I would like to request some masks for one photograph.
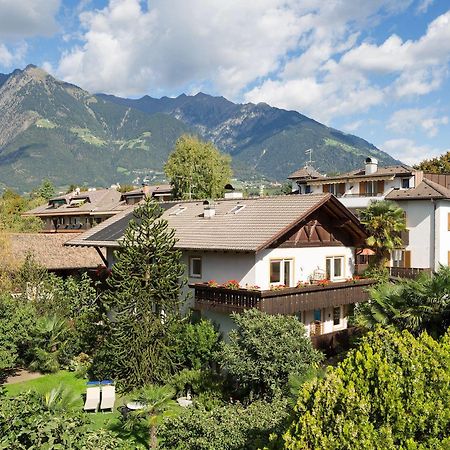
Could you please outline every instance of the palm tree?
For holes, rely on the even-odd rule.
[[[367,230],[369,237],[366,242],[374,250],[376,263],[379,268],[383,268],[389,260],[391,251],[403,245],[401,233],[406,227],[404,211],[393,202],[389,201],[374,201],[365,209],[360,211],[360,220]]]
[[[57,388],[53,388],[52,390],[42,394],[41,401],[42,405],[46,410],[54,412],[61,411],[65,411],[73,409],[77,405],[78,399],[78,395],[71,390],[63,387],[63,385],[59,385]]]
[[[443,266],[432,276],[424,273],[416,280],[403,280],[396,284],[387,283],[369,289],[370,300],[359,305],[355,313],[356,323],[370,329],[379,324],[386,326],[393,326],[401,330],[406,329],[416,335],[426,331],[435,338],[444,334],[450,325],[450,267]]]
[[[149,448],[156,449],[158,445],[157,440],[157,427],[159,418],[170,415],[180,408],[177,402],[173,398],[175,395],[175,390],[170,386],[159,386],[150,384],[136,391],[132,397],[134,400],[142,405],[142,409],[136,410],[130,416],[130,420],[125,424],[129,427],[133,427],[136,421],[146,420],[149,430]]]

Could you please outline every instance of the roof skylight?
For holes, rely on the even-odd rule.
[[[180,204],[177,209],[169,213],[170,216],[180,215],[181,213],[187,209],[185,206],[181,206]]]
[[[236,214],[242,210],[244,207],[245,209],[245,205],[238,204],[232,208],[229,212],[229,214]]]

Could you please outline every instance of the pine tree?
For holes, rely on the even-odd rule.
[[[103,301],[109,312],[109,325],[104,347],[101,352],[102,357],[110,368],[110,373],[125,391],[141,387],[148,383],[161,382],[173,371],[174,351],[170,344],[170,334],[173,322],[180,319],[184,267],[180,261],[181,252],[175,249],[176,240],[173,230],[168,228],[168,222],[161,218],[162,210],[156,202],[147,198],[144,203],[137,207],[120,243],[120,248],[116,253],[117,259],[108,282],[108,288],[104,295]]]

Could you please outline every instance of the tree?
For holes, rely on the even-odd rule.
[[[425,159],[420,163],[415,166],[416,169],[421,170],[425,172],[439,174],[450,173],[450,151],[438,157],[429,160]]]
[[[102,298],[105,308],[109,310],[105,344],[94,360],[94,364],[104,362],[103,367],[107,366],[109,373],[103,374],[114,377],[119,383],[123,390],[129,391],[151,383],[164,381],[174,370],[175,350],[170,344],[172,323],[179,320],[179,308],[182,301],[182,291],[184,267],[180,260],[182,253],[175,248],[176,241],[173,230],[168,228],[168,222],[161,218],[162,208],[153,200],[147,197],[144,203],[137,207],[120,243],[120,248],[116,255],[117,259],[107,283],[108,288]]]
[[[34,199],[26,198],[11,190],[6,189],[0,199],[0,229],[9,232],[30,232],[39,231],[43,228],[43,223],[41,219],[36,217],[22,217],[22,213],[33,208],[38,206],[43,203],[43,199],[39,197]]]
[[[209,142],[204,142],[193,136],[189,135],[183,135],[176,142],[174,151],[170,154],[167,162],[165,166],[165,172],[171,183],[174,189],[174,194],[177,198],[186,199],[216,198],[223,196],[225,186],[230,180],[232,173],[230,165],[231,159],[229,155],[222,154]]]
[[[145,421],[149,432],[149,448],[156,449],[158,445],[157,434],[157,425],[161,418],[169,416],[179,409],[179,405],[173,398],[175,395],[175,390],[170,386],[146,385],[134,393],[131,398],[143,405],[142,409],[134,411],[130,416],[126,423],[127,427],[131,428],[135,426],[135,421]]]
[[[358,305],[355,312],[355,319],[358,324],[372,330],[377,324],[385,326],[392,326],[400,330],[406,329],[416,336],[425,331],[435,337],[443,335],[450,325],[450,267],[441,266],[434,276],[424,274],[416,280],[402,280],[394,284],[388,283],[369,288],[370,300]]]
[[[33,194],[34,197],[39,197],[44,199],[48,201],[51,198],[55,195],[55,188],[52,182],[48,179],[44,179],[40,186],[36,188],[36,189]]]
[[[375,253],[376,266],[379,268],[385,267],[390,258],[390,252],[395,249],[403,246],[401,235],[401,231],[405,230],[406,224],[403,210],[393,202],[387,201],[373,201],[367,208],[360,211],[360,221],[365,226],[369,236],[367,240],[367,245],[373,249]]]
[[[322,358],[321,354],[312,348],[311,341],[306,335],[304,326],[295,316],[269,315],[252,308],[240,314],[232,314],[237,327],[229,333],[229,342],[223,342],[216,358],[224,371],[230,375],[238,388],[251,397],[258,396],[273,396],[281,389],[286,388],[290,374],[301,374],[307,371],[311,366],[320,362]]]
[[[380,328],[365,335],[358,347],[350,352],[344,361],[336,367],[329,367],[325,378],[305,383],[300,391],[293,422],[284,436],[285,449],[361,450],[428,449],[445,449],[450,445],[450,332],[445,335],[441,341],[435,341],[425,333],[416,338],[406,331],[401,333]]]

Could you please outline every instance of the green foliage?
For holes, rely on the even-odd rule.
[[[130,413],[125,424],[126,427],[131,428],[135,427],[137,423],[144,421],[149,432],[148,434],[149,448],[153,449],[157,449],[157,426],[162,418],[169,417],[179,410],[179,406],[173,398],[175,395],[175,390],[170,386],[146,385],[130,395],[132,399],[142,404],[143,408]]]
[[[33,449],[62,449],[85,450],[132,450],[130,446],[110,432],[105,430],[92,430],[88,417],[79,413],[72,413],[55,405],[62,399],[55,394],[53,398],[43,399],[39,394],[30,391],[11,398],[1,398],[0,405],[0,448],[20,450]]]
[[[386,283],[373,287],[369,290],[370,300],[360,304],[355,311],[355,319],[358,324],[372,330],[378,323],[384,326],[391,325],[400,330],[406,329],[415,335],[419,335],[422,331],[426,331],[433,336],[442,336],[450,325],[450,268],[442,265],[434,275],[423,274],[416,280],[402,280],[394,284]]]
[[[322,354],[312,348],[311,340],[306,336],[304,325],[294,316],[268,315],[253,308],[240,314],[233,314],[233,319],[237,326],[229,334],[229,342],[222,342],[220,350],[217,354],[216,359],[226,373],[234,380],[236,387],[240,392],[251,396],[272,396],[287,385],[289,375],[293,373],[300,375],[308,371],[311,366],[321,362]]]
[[[184,322],[176,323],[172,332],[174,337],[174,341],[173,345],[177,348],[177,352],[179,359],[179,365],[185,367],[192,369],[200,369],[211,364],[215,350],[217,350],[219,339],[219,334],[212,323],[208,320],[202,319],[196,323]]]
[[[216,198],[223,196],[225,186],[230,180],[232,173],[230,165],[231,161],[230,156],[222,154],[214,147],[212,143],[204,142],[193,136],[189,135],[183,135],[177,140],[174,151],[170,154],[167,162],[165,166],[165,172],[171,183],[174,189],[174,194],[177,198],[186,199]]]
[[[52,182],[48,179],[44,179],[40,186],[39,186],[33,191],[32,196],[32,197],[37,198],[41,198],[47,201],[55,195],[55,188]]]
[[[35,326],[35,310],[30,304],[1,293],[0,298],[0,381],[4,377],[7,370],[15,367],[23,358],[33,339]]]
[[[406,227],[406,223],[403,210],[393,202],[387,201],[372,201],[368,207],[360,211],[360,221],[366,227],[369,237],[366,244],[371,247],[375,252],[376,263],[378,267],[384,267],[390,256],[390,252],[396,248],[402,247],[403,243],[401,237],[401,233]]]
[[[406,331],[400,333],[378,328],[364,337],[359,347],[351,351],[344,361],[335,368],[330,367],[325,378],[306,383],[300,393],[293,422],[284,437],[286,449],[360,450],[429,449],[441,449],[444,442],[450,443],[450,332],[439,343],[425,333],[416,338]]]
[[[193,450],[230,450],[257,449],[269,445],[271,433],[280,433],[283,427],[287,416],[286,401],[277,399],[271,403],[259,400],[252,403],[246,408],[239,403],[215,408],[210,411],[200,408],[189,408],[177,417],[166,420],[160,428],[161,448],[166,449]]]
[[[117,260],[113,267],[111,276],[108,280],[108,288],[103,297],[104,306],[109,310],[108,327],[104,346],[94,360],[94,372],[109,367],[108,375],[118,381],[122,389],[128,391],[155,382],[163,382],[175,370],[176,358],[176,349],[171,347],[172,337],[170,332],[173,322],[179,321],[179,307],[182,300],[182,291],[184,267],[180,261],[181,254],[175,247],[174,231],[168,228],[167,221],[161,219],[162,210],[156,202],[149,198],[134,211],[134,220],[130,221],[116,256]]]
[[[6,189],[0,199],[0,231],[15,232],[32,232],[39,231],[43,228],[43,224],[42,220],[36,217],[22,217],[22,214],[27,211],[36,207],[45,202],[45,200],[41,198],[36,198],[32,199],[21,196],[12,190]]]
[[[440,156],[428,160],[426,159],[421,162],[414,167],[419,170],[423,170],[423,171],[428,173],[443,174],[450,173],[450,151]]]

